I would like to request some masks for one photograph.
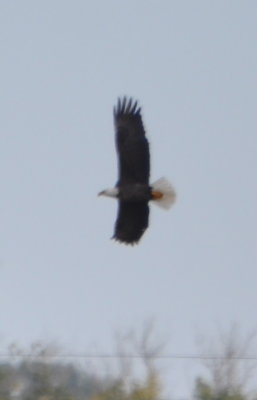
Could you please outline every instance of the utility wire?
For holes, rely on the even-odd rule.
[[[188,354],[175,354],[154,355],[148,354],[130,354],[120,353],[116,354],[102,353],[97,354],[95,353],[79,353],[53,354],[41,353],[43,354],[23,353],[12,354],[4,353],[0,353],[0,358],[17,358],[52,359],[156,359],[163,360],[168,359],[209,360],[257,360],[257,355],[241,356],[234,356],[212,355]]]

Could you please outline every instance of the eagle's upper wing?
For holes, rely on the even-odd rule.
[[[149,144],[145,136],[145,133],[141,116],[141,109],[137,106],[137,102],[133,103],[132,99],[128,100],[124,96],[123,100],[118,100],[117,108],[114,108],[114,118],[116,134],[116,145],[118,156],[118,166],[119,170],[118,185],[129,183],[138,183],[149,184],[150,164]]]
[[[144,232],[148,228],[149,210],[149,205],[145,202],[131,202],[119,201],[119,206],[117,219],[115,225],[115,230],[113,238],[121,242],[128,244],[136,244],[140,239]]]

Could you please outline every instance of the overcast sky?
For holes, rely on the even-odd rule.
[[[154,317],[157,341],[167,340],[165,353],[194,354],[198,351],[195,344],[197,334],[214,334],[217,324],[227,330],[233,321],[237,321],[244,335],[256,328],[257,276],[257,94],[257,2],[248,0],[207,1],[129,0],[88,1],[82,0],[25,0],[21,1],[0,1],[1,72],[0,126],[0,349],[4,350],[7,343],[14,341],[26,345],[37,339],[55,340],[74,352],[80,352],[96,347],[104,352],[111,352],[115,330],[135,329],[139,333],[147,319]],[[117,164],[114,143],[112,110],[118,96],[125,94],[139,100],[151,146],[152,164],[151,180],[164,175],[172,181],[178,194],[177,204],[168,213],[152,205],[150,227],[138,246],[128,247],[111,241],[117,206],[114,200],[96,197],[98,192],[115,184],[117,177]],[[198,362],[171,360],[159,364],[163,368],[169,394],[188,399],[198,367]]]

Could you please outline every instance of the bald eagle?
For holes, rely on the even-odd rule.
[[[149,184],[150,166],[150,161],[149,144],[146,138],[141,115],[141,109],[138,105],[137,101],[125,98],[119,99],[116,107],[114,107],[114,122],[116,134],[116,147],[118,158],[118,182],[114,188],[104,190],[98,194],[106,196],[117,198],[119,204],[113,239],[123,243],[132,245],[138,243],[148,226],[149,214],[149,207],[148,202],[152,200],[161,207],[168,210],[174,202],[176,195],[172,186],[165,178],[161,178],[151,185]]]

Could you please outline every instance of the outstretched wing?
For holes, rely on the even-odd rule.
[[[145,202],[131,202],[119,201],[119,206],[117,219],[115,225],[115,230],[113,238],[118,241],[133,245],[137,243],[140,239],[144,232],[148,228],[149,210],[149,205]]]
[[[119,170],[117,186],[132,183],[149,184],[150,165],[149,144],[145,136],[145,133],[141,116],[141,109],[137,106],[137,102],[135,102],[131,99],[127,100],[125,96],[121,101],[119,98],[117,106],[114,110],[114,118],[116,134],[116,147],[118,155],[118,166]]]

